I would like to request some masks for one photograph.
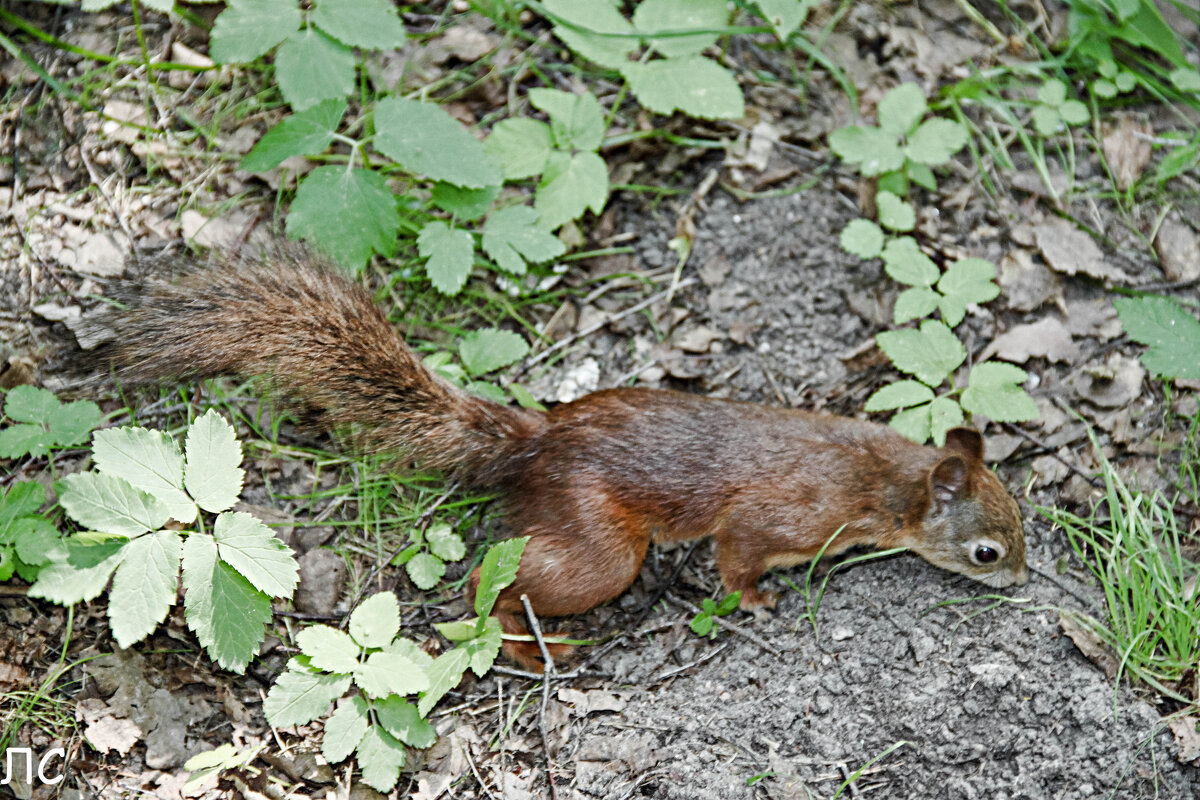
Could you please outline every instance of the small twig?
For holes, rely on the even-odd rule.
[[[1056,450],[1027,432],[1011,423],[1005,422],[1002,427],[1042,449],[1049,455],[1066,467],[1072,472],[1085,480],[1092,486],[1096,488],[1102,488],[1103,483],[1100,479],[1090,476],[1077,467],[1059,456]]]
[[[542,699],[538,717],[538,722],[543,746],[546,756],[547,779],[552,799],[557,797],[554,776],[553,761],[549,746],[549,739],[546,726],[546,711],[549,699],[550,684],[556,676],[554,662],[545,643],[539,623],[527,595],[523,593],[520,598],[532,633],[537,643],[545,665],[542,680]]]
[[[660,683],[676,675],[686,671],[706,662],[725,650],[730,646],[730,642],[725,642],[721,646],[704,653],[698,658],[689,663],[670,670],[656,676],[649,681],[650,685]]]
[[[848,793],[851,798],[860,797],[860,792],[851,777],[848,767],[845,763],[838,763],[837,767],[843,779],[844,784],[848,790]]]
[[[498,800],[492,792],[483,780],[470,754],[465,741],[460,741],[460,750],[463,754],[474,776],[488,798],[492,800]]]
[[[714,615],[711,619],[719,626],[746,639],[757,646],[765,652],[776,657],[780,656],[780,651],[768,643],[756,634],[736,624]],[[701,614],[701,609],[693,604],[675,596],[668,591],[664,596],[669,602],[689,610],[694,614]]]

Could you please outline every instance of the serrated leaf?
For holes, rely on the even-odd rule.
[[[1071,99],[1059,106],[1058,110],[1064,121],[1069,125],[1077,125],[1085,123],[1090,119],[1090,113],[1086,105],[1080,101]]]
[[[593,0],[543,0],[542,6],[555,24],[552,32],[570,48],[585,58],[605,67],[616,69],[627,63],[629,53],[639,45],[636,37],[624,38],[595,35],[595,32],[602,33],[633,34],[633,27],[610,3]]]
[[[926,320],[918,330],[910,329],[880,332],[876,337],[877,343],[898,369],[913,375],[931,387],[939,386],[967,357],[963,346],[946,325],[936,320]]]
[[[962,407],[973,414],[977,413],[999,422],[1012,422],[1038,419],[1039,413],[1035,401],[1024,391],[1022,384],[1028,377],[1025,371],[1013,365],[1000,362],[986,362],[972,367],[967,386],[962,395]]]
[[[712,60],[701,56],[655,60],[646,63],[630,62],[620,69],[642,106],[659,114],[669,115],[677,110],[694,117],[705,119],[739,119],[745,115],[744,98],[735,76]]]
[[[426,539],[433,554],[445,561],[458,561],[464,557],[466,550],[462,537],[455,533],[451,526],[444,522],[431,526],[426,535]]]
[[[421,718],[416,706],[399,697],[391,696],[375,704],[375,709],[379,722],[389,734],[398,740],[410,746],[423,749],[431,746],[436,740],[436,731],[428,722]]]
[[[351,93],[354,88],[355,70],[355,57],[353,51],[314,28],[310,27],[292,34],[281,45],[275,55],[276,80],[285,100],[297,111],[304,111],[324,101],[339,100]]]
[[[386,256],[396,254],[399,223],[395,197],[387,187],[386,179],[375,171],[332,165],[315,168],[299,185],[286,222],[287,234],[290,239],[306,239],[348,269],[359,271],[373,252]],[[338,225],[329,224],[336,218]]]
[[[529,352],[529,345],[518,333],[493,328],[473,330],[464,337],[459,347],[459,354],[464,366],[470,375],[480,375],[500,369],[514,363],[524,357]]]
[[[1138,298],[1120,298],[1114,303],[1123,327],[1131,339],[1149,348],[1140,358],[1145,367],[1157,376],[1195,380],[1200,379],[1200,323],[1180,305],[1168,298],[1151,296]]]
[[[944,445],[946,432],[952,428],[962,425],[964,421],[962,409],[954,399],[946,397],[938,397],[930,404],[930,432],[935,445],[940,448]]]
[[[911,231],[915,224],[915,213],[912,206],[890,191],[879,191],[876,196],[877,207],[880,224],[894,231]]]
[[[864,411],[871,412],[904,408],[930,402],[934,399],[934,393],[930,388],[919,382],[911,380],[902,380],[881,388],[871,395],[864,407]]]
[[[220,512],[232,507],[237,501],[243,485],[244,471],[239,466],[242,459],[242,448],[231,425],[211,408],[207,413],[192,423],[186,436],[185,451],[184,486],[200,507],[211,512]]]
[[[347,107],[345,100],[331,99],[317,104],[303,111],[286,117],[265,134],[242,160],[240,169],[252,172],[261,172],[275,168],[285,159],[299,155],[315,155],[325,151],[330,144]]]
[[[345,632],[323,624],[317,624],[305,628],[296,635],[296,643],[304,654],[309,657],[311,667],[331,673],[348,674],[353,673],[360,665],[358,658],[361,651],[359,645]]]
[[[31,424],[16,424],[0,430],[0,458],[18,458],[27,454],[36,457],[44,456],[49,453],[49,449],[57,444],[57,437],[44,429],[41,425]]]
[[[1031,116],[1031,120],[1036,131],[1043,136],[1049,136],[1055,133],[1059,129],[1062,124],[1062,118],[1057,108],[1052,106],[1038,106],[1033,109]]]
[[[548,233],[540,227],[537,211],[527,206],[515,206],[493,212],[488,218],[482,238],[482,248],[505,271],[518,275],[526,273],[526,260],[536,264],[564,255],[566,251],[565,245],[556,237]]]
[[[427,673],[433,664],[433,657],[424,651],[414,641],[403,638],[397,638],[384,648],[385,652],[402,655],[417,665],[423,671]]]
[[[183,455],[175,441],[163,432],[136,427],[97,430],[93,442],[93,458],[100,472],[125,479],[135,487],[153,495],[167,507],[172,518],[183,524],[189,524],[195,520],[198,512],[196,504],[183,489]]]
[[[399,48],[405,42],[406,32],[393,3],[388,0],[319,0],[311,16],[311,22],[346,45],[371,50]]]
[[[468,232],[455,228],[440,220],[431,220],[422,228],[417,238],[418,251],[422,258],[427,259],[425,270],[435,288],[444,294],[452,296],[461,290],[473,266],[474,240]]]
[[[349,757],[359,745],[369,726],[368,707],[366,700],[359,695],[354,695],[338,706],[325,722],[322,746],[322,753],[327,761],[332,764],[339,763]]]
[[[17,518],[35,514],[46,501],[46,490],[41,484],[30,481],[20,481],[13,485],[5,494],[0,486],[0,534]]]
[[[469,655],[469,668],[479,677],[483,677],[492,666],[499,654],[502,643],[502,631],[499,620],[495,617],[486,617],[483,632],[459,646],[466,650]]]
[[[474,603],[475,613],[481,618],[489,616],[500,591],[509,585],[515,580],[524,549],[529,537],[518,537],[504,541],[492,546],[484,557]]]
[[[256,588],[270,596],[286,599],[290,598],[298,582],[298,565],[290,549],[261,521],[246,512],[224,512],[217,517],[213,530],[213,538],[217,545],[220,559],[234,568]]]
[[[160,529],[170,517],[170,509],[153,495],[136,488],[123,478],[95,473],[77,473],[63,478],[66,487],[60,498],[60,503],[70,517],[88,529],[133,537],[148,531]]]
[[[541,121],[525,118],[510,118],[497,123],[484,142],[485,151],[500,165],[501,173],[505,181],[531,177],[542,173],[553,146],[551,128]]]
[[[400,769],[405,765],[405,747],[378,726],[369,726],[357,749],[358,762],[361,769],[363,782],[383,793],[390,792],[399,780]]]
[[[434,185],[431,195],[431,200],[436,206],[453,215],[460,221],[473,221],[479,219],[490,210],[500,190],[500,186],[489,186],[478,189],[470,189],[443,182],[439,182]]]
[[[931,191],[937,191],[937,181],[932,171],[928,165],[927,165],[910,160],[906,162],[905,169],[908,178],[914,183],[922,187]]]
[[[884,234],[878,225],[867,219],[859,218],[852,221],[842,230],[839,241],[841,246],[844,250],[865,260],[877,257],[881,254],[884,243]]]
[[[463,647],[457,647],[436,658],[431,666],[426,671],[430,686],[421,695],[418,702],[418,712],[423,717],[427,717],[429,712],[444,695],[459,684],[470,660],[470,655]]]
[[[716,42],[720,30],[726,26],[729,14],[725,0],[643,0],[635,9],[632,19],[634,27],[639,33],[648,36],[648,44],[668,59],[697,54]],[[650,37],[649,33],[678,32],[689,30],[710,31],[688,36]]]
[[[5,398],[4,414],[11,420],[42,425],[48,425],[54,411],[60,407],[60,402],[54,394],[44,389],[28,385],[20,385],[9,390]]]
[[[352,614],[349,621],[349,633],[358,644],[367,648],[383,648],[390,644],[397,634],[400,627],[399,607],[395,594],[386,591],[374,594],[359,605]]]
[[[410,578],[419,589],[426,590],[434,588],[445,574],[446,568],[442,560],[428,553],[417,553],[404,565]]]
[[[124,556],[115,573],[109,596],[108,613],[112,632],[119,646],[126,649],[149,635],[166,617],[176,598],[182,548],[180,537],[175,531],[159,531],[138,537],[127,543],[123,549]]]
[[[263,709],[268,720],[274,727],[286,727],[306,724],[323,715],[331,703],[339,698],[351,687],[351,677],[347,675],[334,675],[312,671],[303,667],[300,661],[292,658],[286,671],[281,674],[269,691]]]
[[[909,82],[899,85],[887,92],[878,104],[877,113],[880,128],[895,138],[899,138],[910,133],[927,110],[928,106],[923,92],[917,84]]]
[[[899,283],[910,286],[930,286],[939,279],[940,272],[931,259],[920,251],[915,239],[906,236],[892,239],[888,241],[881,254],[884,261],[887,274]]]
[[[99,424],[102,414],[98,406],[91,401],[81,400],[64,404],[53,410],[50,415],[48,426],[60,445],[77,445],[86,441],[88,433]]]
[[[378,103],[375,112],[376,130],[375,146],[409,172],[469,188],[479,188],[501,184],[500,167],[480,143],[456,120],[436,104],[389,96]]]
[[[17,521],[11,540],[17,554],[22,561],[31,566],[40,566],[48,563],[60,553],[65,554],[65,544],[56,527],[47,520],[37,517],[28,517]],[[0,534],[0,542],[4,542],[4,537]]]
[[[757,0],[756,4],[761,14],[775,30],[777,38],[781,41],[786,41],[793,32],[797,30],[804,21],[811,7],[815,5],[816,0]]]
[[[183,584],[185,591],[185,615],[188,626],[213,659],[222,667],[241,674],[255,653],[265,634],[265,625],[271,620],[271,606],[269,597],[252,586],[246,578],[218,558],[217,546],[211,537],[194,533],[186,538],[183,548]]]
[[[998,297],[999,287],[994,283],[995,267],[992,263],[984,259],[974,258],[965,258],[952,263],[936,285],[943,296],[939,301],[944,321],[952,327],[958,325],[964,317],[967,304],[977,304],[987,302]]]
[[[595,151],[600,147],[605,132],[604,111],[595,97],[589,92],[580,94],[545,88],[536,88],[529,91],[528,96],[532,105],[548,114],[553,138],[559,148],[565,150]]]
[[[243,63],[252,61],[270,50],[299,28],[302,22],[302,14],[297,0],[231,0],[226,8],[216,19],[211,32],[210,55],[216,63]]]
[[[384,697],[390,694],[406,695],[424,691],[429,688],[430,682],[425,670],[419,665],[404,655],[390,652],[376,652],[369,655],[365,662],[359,664],[354,673],[354,683],[373,697]]]
[[[904,163],[904,156],[895,137],[879,128],[872,126],[848,126],[833,131],[829,138],[831,149],[847,163],[858,164],[863,175],[869,177],[901,169]]]
[[[911,287],[897,296],[894,308],[894,323],[900,325],[909,321],[927,316],[937,309],[942,298],[937,292],[926,287]]]
[[[952,156],[966,145],[968,138],[967,128],[954,121],[935,117],[921,124],[909,138],[905,150],[906,157],[915,162],[930,166],[935,166],[948,162]]]
[[[542,225],[548,230],[553,230],[567,222],[580,217],[589,207],[597,214],[601,213],[607,200],[609,189],[608,169],[603,160],[595,152],[580,152],[572,156],[556,151],[551,153],[535,196],[535,207]]]
[[[43,599],[63,605],[69,605],[92,600],[102,592],[114,570],[119,566],[124,557],[125,541],[112,541],[96,544],[67,539],[61,553],[55,554],[53,561],[38,573],[37,581],[28,591],[29,596]]]
[[[923,444],[929,439],[931,430],[931,422],[930,415],[931,403],[913,408],[903,410],[896,413],[889,422],[890,426],[907,438],[919,444]]]
[[[1037,97],[1038,101],[1048,106],[1059,106],[1065,101],[1067,92],[1067,87],[1062,81],[1055,79],[1050,79],[1041,85],[1037,91]]]

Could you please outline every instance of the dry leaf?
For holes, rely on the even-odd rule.
[[[1017,311],[1032,311],[1060,293],[1059,280],[1045,265],[1035,261],[1030,251],[1018,249],[1009,252],[1001,260],[998,268],[997,281],[1010,308]]]
[[[1122,328],[1114,306],[1111,300],[1107,298],[1067,301],[1065,310],[1067,327],[1071,334],[1077,337],[1094,337],[1104,341],[1111,340],[1122,333]]]
[[[1102,252],[1090,236],[1066,220],[1056,218],[1035,226],[1034,231],[1038,247],[1051,268],[1058,272],[1070,275],[1081,273],[1106,281],[1128,282],[1131,278],[1121,270],[1106,263]]]
[[[565,687],[560,689],[557,694],[559,700],[571,707],[574,716],[586,716],[591,713],[600,711],[619,712],[625,708],[625,701],[612,692],[597,690],[583,691]]]
[[[713,342],[723,337],[720,332],[704,326],[695,326],[679,332],[673,337],[675,346],[686,352],[699,353],[707,353]]]
[[[115,237],[110,233],[93,234],[75,250],[76,261],[73,267],[76,271],[103,277],[119,276],[124,270],[126,250],[117,244]]]
[[[1175,742],[1179,749],[1179,760],[1186,763],[1200,761],[1200,721],[1200,717],[1192,716],[1185,716],[1170,721],[1169,726],[1175,737]]]
[[[1119,666],[1119,660],[1114,652],[1099,639],[1092,626],[1084,621],[1092,618],[1064,610],[1059,613],[1059,622],[1063,631],[1074,643],[1084,656],[1101,668],[1110,680],[1116,677]]]
[[[1023,364],[1033,357],[1041,357],[1053,362],[1071,362],[1078,358],[1079,351],[1068,330],[1060,320],[1049,316],[1035,322],[1016,326],[997,337],[983,352],[980,360],[985,360],[993,354],[1006,361]]]
[[[1150,160],[1152,148],[1149,138],[1153,131],[1148,122],[1135,120],[1132,115],[1122,114],[1115,125],[1108,123],[1103,124],[1102,150],[1119,188],[1124,192],[1135,183]]]
[[[1160,259],[1164,274],[1167,279],[1174,282],[1192,281],[1200,277],[1200,236],[1189,226],[1169,216],[1160,226],[1154,241],[1154,247]]]
[[[1089,364],[1082,371],[1071,378],[1070,382],[1081,397],[1097,405],[1112,408],[1124,406],[1131,402],[1139,395],[1145,371],[1137,359],[1115,353],[1110,356],[1105,364]]]

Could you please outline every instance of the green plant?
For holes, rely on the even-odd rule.
[[[1075,99],[1067,97],[1067,85],[1057,79],[1049,79],[1037,90],[1037,102],[1032,111],[1031,120],[1036,131],[1043,136],[1050,136],[1069,126],[1082,124],[1090,120],[1090,114],[1086,105]]]
[[[1156,296],[1147,296],[1136,298],[1121,298],[1114,301],[1122,326],[1131,339],[1149,348],[1141,355],[1142,364],[1154,375],[1166,378],[1200,380],[1200,322],[1170,298]]]
[[[45,502],[46,494],[44,487],[34,482],[17,482],[5,494],[0,489],[0,581],[8,581],[15,572],[24,580],[32,583],[41,569],[49,560],[60,540],[57,529],[51,521],[37,512]]]
[[[437,625],[440,632],[458,645],[434,660],[412,641],[398,636],[400,628],[399,606],[392,593],[379,593],[367,599],[350,617],[348,633],[325,625],[312,625],[295,635],[301,654],[293,658],[269,692],[263,709],[272,725],[280,727],[306,724],[325,715],[331,702],[342,700],[326,721],[322,751],[329,763],[337,763],[356,753],[364,781],[381,792],[392,790],[406,761],[405,747],[428,748],[437,737],[426,718],[436,703],[460,682],[467,667],[481,677],[490,669],[501,648],[502,635],[498,619],[489,616],[500,590],[513,582],[527,538],[518,538],[492,546],[484,558],[475,603],[477,619]],[[415,705],[404,698],[415,694],[419,696]]]
[[[412,544],[393,559],[392,564],[396,566],[404,565],[410,578],[419,589],[430,590],[439,583],[446,571],[445,561],[460,561],[465,554],[466,550],[463,540],[448,523],[442,522],[433,525],[423,533],[417,528],[412,535]]]
[[[63,404],[49,391],[24,384],[9,390],[5,396],[4,415],[12,423],[0,431],[0,458],[18,458],[26,455],[45,456],[51,449],[82,444],[101,419],[101,411],[94,402],[83,400]]]
[[[447,380],[472,392],[501,403],[508,402],[504,390],[492,383],[477,378],[508,366],[524,357],[528,353],[529,347],[525,340],[516,333],[492,328],[474,330],[464,336],[459,345],[459,363],[454,363],[452,353],[441,351],[427,356],[422,360],[425,366]],[[522,386],[514,383],[508,386],[509,392],[523,407],[538,407],[537,403]]]
[[[183,768],[190,773],[183,787],[185,791],[198,789],[209,776],[229,770],[244,770],[252,775],[259,775],[262,771],[250,765],[265,745],[260,745],[239,751],[233,744],[228,743],[211,750],[200,753],[187,760]]]
[[[717,632],[717,626],[715,618],[729,615],[737,609],[741,598],[741,591],[735,591],[723,599],[719,604],[706,596],[702,601],[702,610],[694,616],[689,625],[692,631],[700,637],[708,636],[715,639]]]
[[[241,447],[231,426],[212,409],[189,426],[184,452],[163,432],[134,427],[108,429],[95,433],[92,455],[98,471],[73,474],[62,480],[58,498],[63,510],[85,530],[56,542],[28,594],[67,606],[98,597],[112,579],[108,608],[110,627],[119,646],[128,647],[150,635],[175,603],[180,573],[186,593],[184,618],[214,661],[239,674],[256,652],[271,618],[271,597],[290,598],[297,581],[297,565],[289,549],[262,523],[247,513],[228,511],[237,502],[242,486]],[[189,530],[166,527],[170,519]],[[216,515],[210,525],[204,512]]]

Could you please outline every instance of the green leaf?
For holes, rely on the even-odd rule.
[[[355,56],[350,49],[311,27],[305,30],[293,32],[279,48],[275,57],[276,79],[285,100],[297,111],[303,111],[325,101],[343,99],[354,90]]]
[[[493,212],[488,218],[482,239],[482,248],[502,269],[510,273],[520,275],[526,273],[526,260],[535,263],[540,263],[563,255],[566,250],[565,245],[556,237],[539,227],[538,212],[527,206],[514,206]]]
[[[725,0],[643,0],[635,9],[632,20],[635,29],[643,35],[694,30],[711,32],[688,36],[648,37],[648,44],[666,58],[675,58],[697,54],[716,42],[719,30],[725,27],[730,15]]]
[[[1176,88],[1182,92],[1190,92],[1195,93],[1200,92],[1200,71],[1190,68],[1181,67],[1174,70],[1169,73],[1169,78]]]
[[[392,256],[396,251],[399,226],[395,197],[388,188],[385,178],[375,171],[331,165],[315,168],[299,186],[286,221],[288,238],[294,239],[305,238],[348,269],[359,270],[373,252]],[[338,224],[330,224],[330,220],[338,220]]]
[[[93,473],[77,473],[63,478],[66,487],[60,498],[60,503],[70,517],[88,529],[127,536],[136,536],[145,532],[161,528],[170,517],[170,509],[154,496],[136,488],[123,478]]]
[[[877,207],[880,223],[885,227],[895,231],[911,231],[915,224],[915,213],[912,206],[890,191],[879,191],[876,196]]]
[[[894,138],[899,138],[911,133],[928,108],[923,91],[917,84],[909,82],[900,84],[886,93],[879,103],[877,111],[879,127]]]
[[[551,153],[535,198],[535,208],[544,227],[552,231],[567,222],[580,217],[589,207],[597,214],[601,213],[607,200],[609,189],[608,168],[600,156],[592,152],[581,152],[571,156],[558,151]]]
[[[453,642],[464,642],[477,636],[478,620],[469,619],[459,621],[440,623],[434,623],[435,629],[443,636]]]
[[[16,566],[16,557],[14,553],[14,549],[8,546],[0,546],[0,582],[8,581],[14,573]]]
[[[349,621],[349,633],[358,644],[367,648],[383,648],[390,644],[397,634],[400,627],[399,606],[395,595],[387,590],[375,594],[365,600],[352,614]]]
[[[60,402],[54,394],[44,389],[28,385],[20,385],[9,390],[6,396],[4,414],[14,421],[48,426],[54,411],[60,407]]]
[[[739,119],[745,115],[744,98],[735,76],[714,61],[701,56],[655,60],[645,63],[631,62],[622,67],[621,72],[642,105],[653,112],[668,115],[677,110],[694,117],[706,119]]]
[[[529,352],[529,346],[522,336],[513,332],[494,328],[473,330],[464,337],[459,347],[459,354],[464,366],[470,375],[480,375],[500,369],[514,363],[524,357]]]
[[[965,316],[966,305],[984,303],[996,298],[999,293],[999,287],[994,283],[995,267],[989,260],[975,258],[964,258],[953,263],[942,276],[938,283],[937,288],[943,295],[939,302],[944,321],[951,327],[958,325]]]
[[[1057,79],[1050,79],[1041,85],[1037,92],[1037,98],[1039,102],[1048,106],[1055,107],[1059,106],[1065,101],[1067,93],[1067,87],[1063,82]]]
[[[401,655],[417,665],[423,671],[427,673],[433,665],[434,659],[414,642],[404,638],[396,638],[384,648],[386,652]]]
[[[372,697],[384,697],[390,694],[405,695],[424,691],[430,687],[430,680],[422,667],[404,655],[388,652],[376,652],[369,655],[365,662],[359,664],[354,673],[354,682]]]
[[[725,616],[733,612],[739,607],[741,596],[741,591],[739,590],[728,595],[722,599],[720,603],[716,605],[714,612],[717,616]]]
[[[937,191],[937,181],[932,171],[928,165],[927,165],[910,160],[905,163],[905,171],[908,178],[914,183],[922,187],[931,191]]]
[[[96,431],[93,442],[93,460],[101,473],[124,479],[137,488],[153,495],[167,507],[170,517],[185,525],[195,521],[198,511],[196,504],[184,491],[183,468],[184,459],[175,441],[163,432],[137,427],[124,427]]]
[[[931,420],[930,416],[931,404],[927,404],[897,412],[889,422],[890,426],[907,438],[919,444],[923,444],[929,439],[931,431]]]
[[[125,541],[110,541],[98,544],[83,542],[68,538],[62,551],[54,555],[51,563],[38,573],[37,581],[28,591],[29,596],[43,599],[63,605],[69,605],[94,599],[103,591],[111,575],[124,558]]]
[[[905,236],[889,240],[883,250],[882,256],[887,274],[901,284],[912,286],[930,286],[939,279],[940,271],[930,258],[920,251],[915,239]]]
[[[430,220],[421,230],[417,238],[418,251],[422,258],[427,258],[426,273],[437,290],[449,296],[457,294],[466,282],[473,266],[474,242],[469,232],[455,228],[440,220]]]
[[[510,118],[496,124],[484,142],[485,151],[500,165],[501,173],[505,180],[514,180],[542,174],[553,146],[551,128],[541,121],[525,118]]]
[[[433,554],[445,561],[458,561],[464,557],[466,550],[465,545],[461,537],[447,523],[438,523],[430,528],[426,535],[426,539]]]
[[[330,144],[347,107],[346,101],[331,99],[317,104],[303,111],[286,117],[266,133],[242,160],[240,169],[252,172],[267,171],[276,167],[285,159],[299,155],[316,155],[326,150]]]
[[[434,705],[447,693],[459,684],[470,660],[470,654],[462,647],[457,647],[436,658],[433,663],[426,671],[429,681],[429,688],[422,693],[418,702],[418,712],[423,717],[427,717]]]
[[[405,765],[405,754],[403,745],[377,726],[370,726],[357,748],[358,761],[361,769],[363,782],[383,793],[390,792],[399,780],[400,769]]]
[[[931,387],[939,386],[966,358],[965,348],[944,323],[933,320],[926,320],[919,329],[908,329],[882,332],[876,335],[876,342],[899,370],[913,375]]]
[[[417,553],[404,565],[410,578],[419,589],[428,590],[436,586],[444,575],[446,570],[445,564],[437,557],[428,553]]]
[[[265,625],[271,620],[271,606],[269,597],[252,586],[246,578],[218,558],[217,546],[211,537],[194,533],[186,538],[183,548],[183,584],[185,591],[185,615],[188,626],[213,659],[223,668],[241,674],[255,653],[265,634]]]
[[[317,624],[305,628],[296,635],[296,642],[301,651],[307,656],[312,667],[329,673],[348,674],[353,673],[360,665],[358,659],[360,648],[349,634],[327,625]]]
[[[480,143],[462,125],[436,104],[389,96],[376,104],[375,119],[377,132],[375,146],[407,171],[468,188],[478,188],[501,184],[500,168]]]
[[[884,234],[877,224],[867,219],[860,218],[852,221],[844,228],[840,236],[840,245],[844,250],[865,260],[877,257],[881,254],[884,242]]]
[[[257,589],[273,597],[290,599],[298,581],[298,566],[290,549],[261,521],[246,512],[223,512],[216,518],[212,536],[218,547],[219,558],[239,572]]]
[[[1177,303],[1165,297],[1149,296],[1149,297],[1117,299],[1114,304],[1123,327],[1131,339],[1149,348],[1141,357],[1142,362],[1149,371],[1158,376],[1180,379],[1200,380],[1200,323]]]
[[[27,564],[33,566],[40,566],[50,562],[59,552],[65,552],[65,544],[57,529],[51,522],[39,517],[28,517],[17,521],[15,534],[12,538],[18,557]],[[0,536],[2,542],[4,536]]]
[[[1092,91],[1099,97],[1103,99],[1110,99],[1118,95],[1119,91],[1115,83],[1102,79],[1098,79],[1091,84]]]
[[[858,164],[863,175],[868,177],[902,169],[905,157],[895,137],[879,128],[872,126],[848,126],[835,130],[828,139],[832,150],[847,163]]]
[[[21,457],[27,454],[35,457],[47,455],[50,448],[58,443],[55,435],[43,429],[41,425],[25,424],[18,424],[0,430],[0,458],[8,458],[13,459]]]
[[[1071,99],[1067,101],[1060,106],[1058,110],[1066,124],[1071,125],[1076,125],[1086,123],[1090,118],[1090,113],[1086,105],[1080,101]]]
[[[398,16],[396,6],[388,0],[319,0],[311,17],[313,23],[346,45],[371,50],[394,49],[404,44],[407,32]]]
[[[969,139],[966,128],[955,121],[935,117],[921,124],[909,138],[904,152],[907,158],[920,164],[935,166],[948,162],[952,156],[964,147]]]
[[[629,53],[639,45],[635,37],[626,38],[599,36],[592,32],[604,33],[633,34],[633,27],[610,3],[594,0],[543,0],[542,6],[555,24],[553,33],[572,50],[585,58],[610,69],[616,69],[627,63]],[[561,25],[558,18],[567,23]]]
[[[500,186],[489,186],[478,189],[469,189],[443,182],[436,182],[431,193],[431,200],[437,206],[463,221],[477,220],[490,210],[500,190]]]
[[[713,630],[715,626],[715,622],[711,613],[706,613],[702,612],[694,616],[689,625],[690,628],[693,632],[702,637],[709,635]]]
[[[347,675],[334,675],[312,671],[304,667],[301,661],[292,658],[286,671],[281,674],[269,691],[263,709],[268,720],[274,727],[286,727],[306,724],[325,714],[330,704],[342,696],[351,685],[351,677]]]
[[[945,442],[946,432],[952,428],[962,425],[964,421],[962,410],[959,405],[954,399],[947,397],[938,397],[930,404],[930,417],[931,427],[930,432],[936,447],[942,447]]]
[[[1174,148],[1164,156],[1155,171],[1155,181],[1162,183],[1177,177],[1195,168],[1200,162],[1200,141],[1196,141]]]
[[[579,94],[545,88],[536,88],[529,91],[528,96],[532,105],[548,114],[553,138],[558,147],[564,150],[574,149],[584,151],[595,151],[600,147],[605,133],[604,110],[591,92]]]
[[[82,400],[64,404],[51,411],[48,427],[60,445],[76,445],[86,441],[88,433],[98,425],[102,417],[99,407],[91,401]]]
[[[761,14],[775,30],[777,38],[782,42],[787,40],[793,32],[797,30],[804,21],[811,7],[816,4],[816,0],[757,0],[756,4]]]
[[[123,549],[124,556],[114,575],[109,597],[108,611],[112,633],[120,647],[127,648],[149,635],[166,617],[176,598],[181,556],[181,539],[174,531],[159,531],[132,539]]]
[[[502,643],[502,631],[499,620],[495,617],[486,617],[483,632],[461,645],[469,654],[469,666],[477,677],[483,677],[494,663],[500,651]]]
[[[0,486],[0,535],[4,533],[5,529],[17,518],[35,514],[46,501],[46,491],[42,485],[31,481],[22,481],[17,483],[5,494]]]
[[[510,394],[522,408],[532,409],[545,412],[548,409],[541,403],[521,384],[515,382],[509,384],[508,389]]]
[[[961,399],[963,408],[972,413],[982,414],[995,421],[1002,422],[1013,422],[1037,419],[1039,414],[1035,401],[1021,387],[1028,376],[1025,371],[1013,365],[1000,362],[986,362],[973,367]]]
[[[897,296],[894,308],[894,323],[898,325],[930,315],[937,309],[942,298],[937,292],[926,287],[911,287]]]
[[[184,473],[184,485],[200,507],[214,513],[231,508],[237,501],[243,485],[244,471],[239,466],[242,459],[242,448],[231,425],[212,408],[206,414],[193,422],[187,433],[185,447],[186,463]]]
[[[1038,134],[1046,137],[1056,133],[1062,124],[1062,118],[1056,107],[1043,105],[1034,108],[1031,117],[1033,125]]]
[[[520,559],[529,537],[518,537],[504,541],[492,546],[484,557],[474,603],[475,613],[481,618],[489,616],[500,591],[509,585],[515,580],[520,563]]]
[[[864,407],[864,411],[871,412],[904,408],[931,402],[934,398],[934,393],[930,388],[919,382],[905,379],[883,387],[876,391],[867,401]]]
[[[214,61],[221,64],[250,62],[269,51],[300,27],[303,18],[297,0],[230,0],[226,8],[216,19],[211,32],[210,55]]]
[[[325,722],[322,746],[322,754],[329,763],[336,764],[348,758],[358,746],[369,728],[368,708],[367,701],[359,695],[354,695],[338,706]]]
[[[374,705],[379,722],[390,735],[410,746],[423,749],[431,746],[436,740],[436,732],[433,727],[421,717],[415,705],[395,696],[390,696]]]

